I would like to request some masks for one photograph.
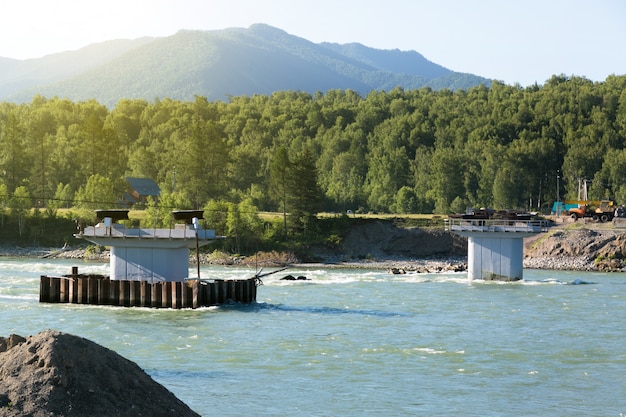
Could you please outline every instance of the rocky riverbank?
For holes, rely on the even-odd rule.
[[[305,255],[298,256],[292,253],[276,252],[262,252],[250,257],[234,256],[221,252],[204,253],[200,257],[200,264],[207,265],[280,266],[318,266],[326,268],[340,267],[378,269],[385,269],[395,273],[410,272],[425,273],[429,272],[462,271],[467,270],[467,240],[440,229],[400,228],[389,221],[374,220],[358,223],[338,244],[311,246]],[[524,268],[535,269],[593,271],[626,271],[626,230],[616,229],[608,225],[561,223],[544,233],[525,240],[524,255]],[[109,251],[93,246],[82,247],[57,249],[41,248],[7,247],[0,248],[0,256],[98,260],[109,261]],[[194,253],[190,258],[190,263],[194,265],[196,261]]]
[[[523,262],[524,268],[529,269],[562,270],[579,271],[590,271],[599,270],[599,269],[594,260],[584,256],[582,257],[539,257],[535,258],[531,257],[526,257]]]
[[[525,241],[525,252],[524,266],[528,268],[562,270],[626,272],[626,230],[614,228],[611,224],[579,223],[563,223],[551,228],[547,233],[538,235]]]

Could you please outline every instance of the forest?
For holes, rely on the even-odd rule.
[[[556,198],[577,198],[580,182],[587,181],[590,199],[608,198],[626,204],[626,76],[609,76],[604,82],[593,82],[583,77],[554,75],[542,85],[524,87],[497,82],[457,91],[429,89],[376,91],[363,96],[349,89],[314,93],[281,90],[270,95],[232,96],[226,101],[210,101],[198,95],[193,101],[124,99],[111,108],[92,100],[79,102],[36,96],[28,104],[0,103],[0,203],[2,216],[34,208],[51,214],[62,208],[113,208],[126,190],[125,177],[152,178],[160,185],[163,198],[151,208],[211,208],[216,212],[240,204],[240,212],[267,211],[287,213],[301,230],[316,212],[393,213],[448,213],[465,211],[469,207],[488,207],[548,212]]]

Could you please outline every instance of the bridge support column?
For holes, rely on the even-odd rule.
[[[491,280],[512,281],[521,280],[523,277],[523,238],[517,236],[513,237],[497,236],[485,236],[485,232],[481,234],[468,236],[468,278],[471,280],[476,279]]]
[[[460,235],[468,238],[468,276],[470,280],[476,279],[508,281],[515,281],[523,279],[523,238],[547,231],[546,221],[530,221],[470,219],[446,219],[446,229]]]

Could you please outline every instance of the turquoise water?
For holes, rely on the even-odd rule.
[[[616,416],[626,413],[626,274],[580,273],[526,270],[524,282],[510,283],[467,282],[466,273],[390,275],[385,271],[341,269],[296,269],[265,277],[255,305],[185,310],[165,310],[41,304],[37,301],[39,276],[69,273],[74,264],[83,272],[108,273],[108,264],[45,260],[0,258],[0,335],[31,335],[45,329],[56,329],[91,339],[132,360],[201,415],[310,416]],[[255,272],[249,268],[203,268],[203,277],[249,277]],[[311,281],[279,281],[285,273],[308,276]]]

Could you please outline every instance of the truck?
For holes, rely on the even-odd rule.
[[[567,213],[572,219],[576,220],[580,218],[590,218],[595,222],[607,222],[613,219],[615,211],[615,205],[613,201],[607,200],[577,200],[571,201],[565,201],[566,206],[569,205],[576,204],[576,207],[568,208]]]

